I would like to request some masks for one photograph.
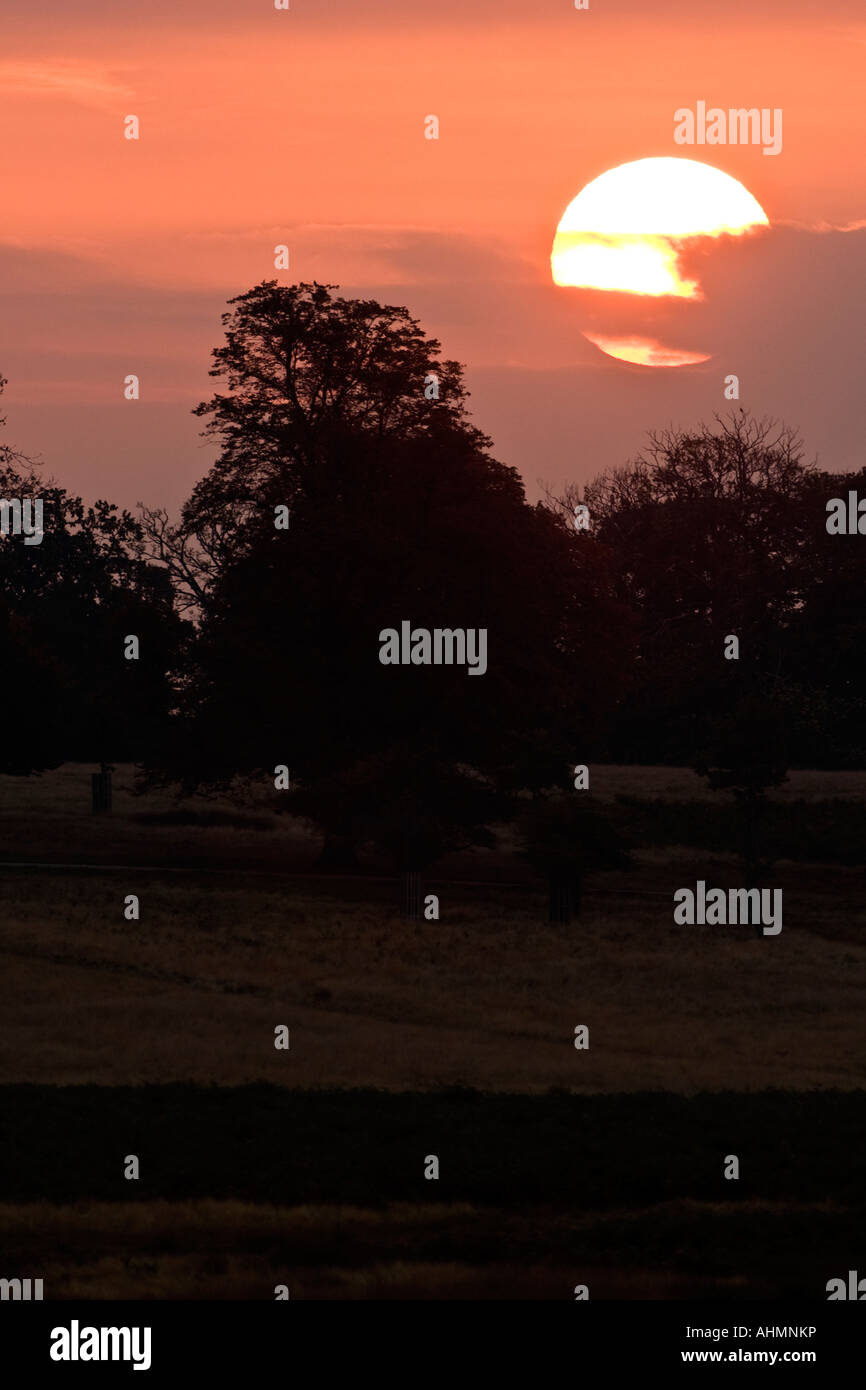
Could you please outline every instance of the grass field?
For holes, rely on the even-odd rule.
[[[275,812],[273,793],[235,803],[133,795],[132,768],[116,771],[113,815],[89,813],[89,768],[71,765],[37,779],[0,778],[1,1149],[0,1228],[10,1274],[49,1276],[46,1297],[272,1297],[275,1282],[290,1282],[294,1298],[560,1298],[585,1281],[598,1297],[820,1296],[827,1278],[857,1264],[865,1209],[850,1179],[863,1128],[866,776],[854,773],[795,773],[773,799],[765,833],[785,902],[782,934],[765,938],[746,928],[675,927],[671,894],[701,877],[722,887],[739,884],[734,810],[686,769],[593,768],[593,785],[635,843],[635,869],[590,880],[581,917],[568,926],[547,924],[545,891],[502,836],[497,850],[451,857],[435,867],[425,888],[440,895],[441,920],[409,923],[396,916],[397,884],[372,860],[359,875],[324,876],[314,834]],[[125,1154],[143,1157],[139,1184],[122,1180]],[[441,1156],[440,1182],[423,1181],[424,1154]],[[726,1153],[741,1156],[740,1182],[721,1178]],[[274,1026],[291,1028],[290,1050],[273,1049]],[[575,1025],[590,1027],[590,1050],[574,1050]],[[126,895],[140,897],[140,921],[123,918]]]
[[[213,1200],[166,1202],[157,1199],[146,1203],[0,1206],[7,1265],[39,1269],[51,1296],[72,1299],[272,1299],[277,1284],[287,1284],[292,1299],[461,1299],[572,1300],[576,1283],[587,1284],[592,1299],[751,1298],[821,1297],[815,1272],[841,1270],[863,1231],[850,1229],[850,1213],[838,1206],[745,1201],[735,1208],[687,1200],[654,1203],[650,1207],[598,1213],[523,1205],[508,1212],[464,1203],[394,1203],[383,1209],[336,1204],[280,1206]],[[758,1274],[743,1253],[761,1251]]]

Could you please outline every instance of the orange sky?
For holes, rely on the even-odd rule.
[[[227,297],[273,274],[273,245],[291,246],[290,280],[315,278],[407,304],[469,369],[478,420],[530,482],[571,465],[591,471],[602,447],[626,448],[624,431],[611,440],[609,416],[626,417],[635,449],[664,411],[706,412],[718,379],[688,368],[691,385],[633,383],[646,370],[600,365],[572,317],[572,300],[549,284],[549,246],[562,210],[585,183],[613,165],[655,154],[705,158],[742,181],[766,210],[772,225],[799,223],[759,276],[758,289],[795,301],[814,346],[835,341],[824,319],[836,311],[840,349],[825,413],[806,421],[813,450],[824,451],[832,425],[833,464],[853,465],[863,422],[844,392],[854,341],[845,317],[857,299],[815,262],[825,254],[863,271],[862,234],[812,230],[866,222],[866,111],[861,100],[866,14],[859,0],[776,0],[697,5],[694,0],[590,0],[590,11],[575,11],[568,0],[408,6],[405,0],[295,1],[287,14],[266,3],[185,0],[128,7],[104,0],[43,6],[5,0],[0,71],[0,294],[0,371],[7,376],[8,437],[21,449],[39,449],[60,479],[129,499],[177,502],[207,464],[187,410],[207,391],[208,352],[219,341],[219,314]],[[784,108],[784,146],[778,158],[753,147],[686,151],[673,145],[673,112],[702,98],[710,104]],[[753,403],[779,412],[804,399],[788,331]],[[523,373],[524,407],[560,420],[559,434],[526,434],[513,414],[514,373]],[[735,357],[739,340],[747,378],[755,331],[740,300],[726,347]],[[136,421],[116,403],[118,373],[142,372],[143,395]],[[559,372],[595,401],[590,419],[564,407]],[[122,139],[122,119],[131,112],[141,119],[141,141]],[[440,119],[440,140],[422,138],[427,113]],[[94,432],[93,405],[105,411]]]

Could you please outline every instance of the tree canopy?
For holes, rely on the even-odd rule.
[[[567,769],[626,681],[628,617],[610,594],[604,553],[548,508],[528,504],[518,473],[491,457],[488,438],[468,420],[460,367],[438,361],[438,347],[402,309],[333,299],[326,287],[263,285],[244,297],[226,321],[227,346],[214,356],[229,389],[200,407],[224,446],[220,458],[195,492],[176,531],[160,533],[159,544],[179,570],[198,534],[219,527],[219,544],[208,548],[194,661],[182,693],[174,772],[189,788],[288,763],[300,787],[294,805],[336,834],[377,821],[380,842],[390,834],[367,804],[379,782],[432,841],[445,843],[477,832],[481,787],[490,783],[500,800],[527,788],[564,784]],[[420,629],[485,629],[490,663],[482,679],[469,678],[465,666],[384,666],[380,660],[380,634],[406,621]],[[434,826],[418,800],[422,766],[437,807]],[[275,508],[290,502],[290,529],[275,527]],[[393,748],[404,747],[402,791],[397,787]],[[454,834],[445,834],[441,813],[447,801]],[[439,398],[426,390],[431,373],[438,375]]]
[[[180,665],[186,626],[176,615],[169,575],[145,557],[143,529],[132,515],[103,500],[89,506],[53,482],[46,481],[33,464],[7,446],[0,449],[0,498],[42,500],[42,537],[38,544],[25,545],[23,535],[0,536],[0,654],[3,662],[6,729],[15,735],[5,740],[0,769],[18,774],[37,771],[69,759],[109,760],[153,755],[167,727],[174,699],[171,675]],[[131,633],[138,637],[144,657],[136,662],[124,660],[124,638]]]

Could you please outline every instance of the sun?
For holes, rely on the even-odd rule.
[[[769,225],[769,219],[753,195],[735,178],[707,164],[683,158],[661,157],[640,159],[611,169],[586,185],[567,207],[558,225],[550,258],[554,284],[630,295],[701,300],[700,284],[682,271],[681,256],[691,238],[739,236]],[[587,337],[609,355],[644,365],[667,366],[706,360],[708,355],[672,348],[632,335],[622,338],[586,333]]]

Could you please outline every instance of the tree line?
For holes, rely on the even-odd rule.
[[[864,568],[861,536],[827,534],[826,501],[866,485],[866,472],[834,475],[819,470],[793,429],[737,411],[691,430],[667,429],[625,465],[530,505],[517,470],[494,459],[491,440],[471,421],[462,369],[403,307],[338,297],[333,286],[264,282],[229,302],[223,343],[213,352],[214,395],[196,408],[220,454],[174,521],[162,508],[131,514],[103,501],[86,507],[8,447],[0,450],[2,496],[42,496],[46,530],[40,546],[0,539],[0,624],[7,719],[2,771],[28,774],[68,760],[132,761],[183,791],[221,789],[291,767],[286,806],[321,829],[329,862],[350,862],[360,844],[375,843],[405,868],[464,845],[489,843],[491,823],[535,816],[535,856],[582,816],[584,839],[603,844],[603,831],[590,831],[571,781],[575,765],[599,761],[688,764],[749,800],[794,767],[864,767]],[[424,628],[486,628],[490,660],[484,677],[471,681],[461,667],[382,666],[378,634],[405,621]],[[140,659],[124,660],[126,635],[139,636]],[[589,508],[589,528],[574,525],[578,503]],[[739,658],[724,654],[735,635]]]

